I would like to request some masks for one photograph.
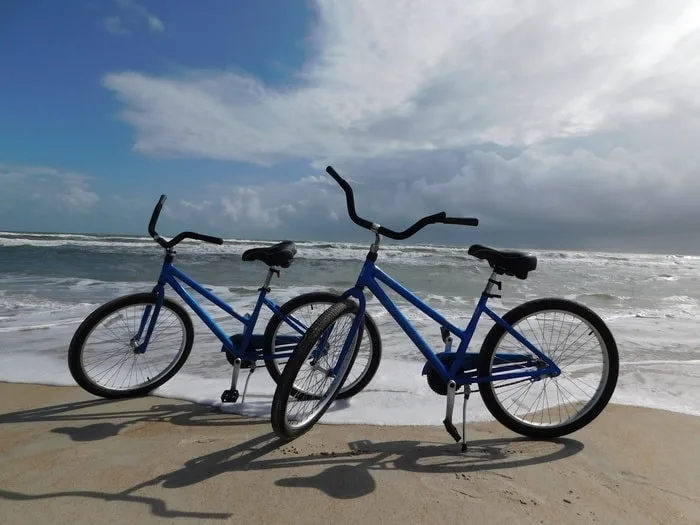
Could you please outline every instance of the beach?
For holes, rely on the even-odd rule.
[[[149,290],[157,276],[162,253],[146,238],[0,233],[0,514],[3,523],[223,523],[249,524],[431,523],[436,522],[509,523],[700,524],[700,350],[700,256],[538,251],[539,267],[527,280],[504,279],[503,297],[489,303],[501,314],[525,301],[545,296],[566,297],[595,309],[614,333],[620,355],[620,375],[610,404],[590,426],[553,442],[523,439],[494,421],[478,395],[471,397],[467,413],[469,447],[465,455],[442,427],[446,399],[432,392],[420,372],[425,360],[375,299],[367,303],[382,335],[382,360],[371,383],[353,399],[336,402],[309,433],[288,444],[280,443],[272,433],[268,416],[275,384],[264,368],[251,377],[244,399],[221,406],[220,393],[230,385],[231,369],[218,340],[194,314],[194,350],[180,372],[146,398],[116,401],[101,400],[76,387],[66,365],[67,347],[79,323],[100,304],[121,295]],[[459,326],[466,325],[489,272],[486,266],[466,254],[466,246],[385,246],[380,253],[381,266]],[[176,264],[241,312],[250,312],[265,272],[264,264],[241,262],[241,251],[270,242],[233,240],[219,247],[199,244],[182,245]],[[294,264],[272,283],[271,297],[280,304],[304,292],[347,289],[355,280],[366,245],[300,241]],[[398,305],[436,351],[442,350],[439,328],[429,319],[399,300]],[[228,334],[239,333],[241,325],[206,303],[205,308]],[[480,323],[470,348],[477,352],[491,323]],[[255,332],[262,332],[271,314],[263,312]],[[454,423],[461,430],[461,402],[456,403]],[[250,374],[244,371],[238,381],[242,389]]]
[[[269,420],[222,413],[218,408],[175,399],[152,396],[113,402],[96,398],[75,387],[0,383],[0,494],[3,522],[21,524],[166,523],[270,523],[303,524],[328,523],[433,523],[441,521],[480,523],[700,524],[700,418],[656,409],[611,405],[589,427],[557,441],[537,441],[518,437],[493,421],[468,424],[468,450],[464,455],[441,427],[318,424],[309,433],[289,443],[280,442],[272,435]]]

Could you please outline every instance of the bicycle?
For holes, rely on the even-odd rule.
[[[187,238],[217,245],[223,244],[223,239],[188,231],[181,232],[167,242],[155,229],[166,195],[161,196],[153,211],[148,227],[149,235],[166,251],[157,283],[151,292],[130,294],[112,300],[98,307],[86,317],[76,330],[69,345],[68,362],[70,373],[80,387],[96,396],[115,399],[145,395],[166,383],[182,368],[191,353],[194,337],[192,320],[183,306],[165,295],[165,286],[169,285],[222,343],[221,349],[233,367],[231,386],[221,394],[221,403],[234,403],[239,399],[238,378],[241,369],[250,369],[243,393],[244,399],[250,377],[262,359],[273,381],[279,381],[282,366],[310,323],[299,320],[301,310],[307,307],[321,311],[336,302],[339,296],[329,292],[310,292],[296,297],[279,306],[267,296],[273,274],[279,277],[281,269],[290,267],[297,251],[294,241],[284,241],[268,247],[247,249],[242,255],[243,261],[260,261],[269,267],[251,314],[240,315],[235,309],[174,265],[175,246]],[[381,356],[381,341],[375,321],[368,314],[362,328],[370,335],[366,362],[357,368],[359,372],[338,397],[351,397],[361,391],[372,379],[378,368]],[[184,287],[182,282],[242,324],[243,332],[230,337]],[[93,359],[85,355],[88,341],[102,323],[104,328],[102,336],[95,338],[99,346],[97,358],[104,357],[110,366],[100,377],[91,378]],[[160,372],[151,362],[162,353],[157,346],[161,343],[175,347],[176,351]],[[103,345],[109,342],[105,336],[115,336],[116,328],[126,328],[128,335],[114,351],[104,352]],[[253,333],[263,305],[273,312],[263,334]],[[165,324],[166,335],[153,334],[159,319]],[[101,379],[111,383],[123,371],[121,384],[108,386],[100,384]],[[143,307],[143,311],[130,316],[124,310],[131,307]],[[291,328],[291,335],[278,335],[283,324]],[[142,364],[146,365],[144,373],[135,369]],[[144,382],[125,386],[132,379]],[[166,332],[179,324],[179,331]]]
[[[424,217],[400,233],[360,217],[356,214],[352,187],[329,165],[325,171],[344,189],[349,216],[356,224],[373,232],[375,236],[354,286],[341,294],[338,302],[325,311],[309,328],[295,349],[276,388],[271,409],[271,424],[276,435],[285,440],[291,440],[309,431],[330,406],[343,384],[352,363],[354,348],[350,352],[350,342],[362,338],[362,331],[357,332],[366,307],[365,287],[398,324],[426,359],[422,372],[433,392],[446,397],[446,413],[443,422],[447,432],[466,450],[466,404],[475,383],[488,412],[507,428],[526,437],[545,438],[559,437],[578,430],[595,419],[609,402],[617,383],[619,360],[615,339],[603,320],[586,306],[569,300],[554,298],[535,299],[521,304],[501,317],[487,306],[488,299],[502,296],[492,293],[494,285],[501,291],[503,285],[498,276],[503,275],[524,279],[537,268],[537,258],[531,254],[515,251],[501,251],[477,244],[468,247],[468,254],[488,263],[492,270],[466,329],[460,329],[382,270],[376,264],[382,235],[397,240],[407,239],[427,225],[435,223],[478,226],[478,218],[450,218],[443,212]],[[554,359],[571,357],[563,344],[596,342],[601,346],[602,364],[601,379],[590,400],[571,416],[568,410],[578,404],[560,402],[571,393],[557,382],[591,373],[592,363],[579,357],[570,362],[557,364]],[[383,289],[381,282],[439,324],[444,351],[434,352]],[[528,324],[531,316],[552,311],[568,333],[557,338],[529,340],[514,325]],[[324,393],[309,395],[301,393],[295,383],[309,355],[312,373],[319,367],[329,386]],[[527,422],[516,413],[508,412],[515,405],[522,405],[534,384],[546,386],[553,382],[557,388],[554,397],[539,393],[530,409],[540,422]],[[352,320],[346,335],[336,337],[331,341],[343,340],[336,364],[319,365],[330,353],[330,333],[347,318]],[[467,350],[482,314],[486,314],[494,323],[477,353]],[[461,437],[452,421],[455,396],[462,386],[464,395]],[[560,417],[563,409],[568,417],[558,424],[545,422],[543,410],[550,406],[550,400],[558,405]],[[497,398],[496,389],[514,387],[517,398],[507,407]],[[526,352],[496,352],[509,334]],[[309,404],[311,409],[308,415],[286,412]],[[576,320],[584,322],[585,330],[580,334],[571,327]],[[548,341],[556,343],[552,353],[538,348]],[[456,351],[452,351],[453,335],[460,341]],[[569,378],[566,368],[578,362]]]

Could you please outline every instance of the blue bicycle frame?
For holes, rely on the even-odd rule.
[[[355,334],[366,308],[366,299],[362,289],[366,287],[375,296],[408,336],[427,360],[424,374],[431,365],[445,382],[452,380],[458,385],[528,377],[537,378],[544,375],[559,374],[560,370],[554,362],[519,333],[507,322],[487,306],[489,296],[486,291],[482,295],[465,330],[459,328],[447,320],[438,312],[379,268],[369,257],[365,262],[354,287],[348,290],[342,295],[342,299],[353,297],[359,301],[359,311],[351,329],[351,334]],[[496,354],[498,362],[504,364],[498,367],[499,374],[479,377],[473,365],[466,373],[464,367],[468,348],[480,318],[484,313],[501,326],[545,363],[548,367],[530,371],[512,372],[511,370],[522,369],[522,363],[534,364],[535,360],[527,358],[520,354]],[[413,326],[383,289],[379,282],[383,283],[457,337],[460,342],[449,370]],[[352,339],[348,337],[341,354],[340,363]],[[489,281],[493,281],[495,275],[494,271]],[[478,356],[478,353],[469,353],[470,356]]]
[[[156,301],[154,313],[147,328],[145,337],[135,351],[144,353],[150,340],[165,294],[165,285],[169,285],[191,308],[219,339],[227,351],[238,357],[248,359],[275,359],[288,358],[292,355],[292,351],[284,352],[276,352],[270,357],[263,356],[257,353],[251,354],[248,350],[249,345],[254,338],[253,331],[263,304],[267,306],[273,313],[280,316],[302,336],[306,328],[292,316],[284,315],[275,302],[267,298],[268,286],[271,273],[268,273],[268,279],[263,287],[261,287],[252,314],[243,316],[239,314],[228,304],[173,265],[170,258],[166,256],[157,284],[152,291],[156,293]],[[218,307],[243,324],[244,328],[240,345],[236,345],[232,340],[182,285],[180,281],[187,285]],[[149,305],[145,310],[141,320],[140,326],[134,341],[139,341],[149,317],[151,306]],[[278,336],[277,342],[289,344],[295,344],[299,340],[292,336]]]

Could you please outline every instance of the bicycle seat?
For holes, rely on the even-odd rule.
[[[287,268],[290,266],[297,251],[295,243],[291,241],[284,241],[268,247],[248,249],[242,253],[242,261],[253,261],[258,260],[271,267],[276,266]]]
[[[529,272],[534,271],[537,266],[537,260],[536,256],[522,252],[516,251],[501,251],[481,245],[476,244],[469,247],[468,254],[473,256],[481,260],[486,260],[489,264],[497,273],[502,274],[510,275],[523,280],[527,278]]]

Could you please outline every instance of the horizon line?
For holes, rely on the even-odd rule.
[[[530,250],[535,251],[566,252],[641,255],[652,255],[685,256],[698,257],[700,253],[668,252],[657,251],[653,252],[629,251],[614,251],[595,249],[571,248],[531,247],[518,247],[513,249],[526,252]],[[61,232],[38,231],[0,230],[0,234],[43,236],[71,235],[89,237],[118,237],[150,239],[149,234],[107,233]],[[418,242],[409,243],[398,241],[392,243],[393,239],[383,238],[384,245],[397,246],[429,246],[462,248],[467,247],[471,244],[434,243]],[[338,243],[360,245],[365,244],[357,241],[346,241],[323,239],[286,239],[294,242],[321,243]],[[272,239],[258,238],[248,238],[222,237],[224,241],[261,242],[281,242],[281,238]]]

